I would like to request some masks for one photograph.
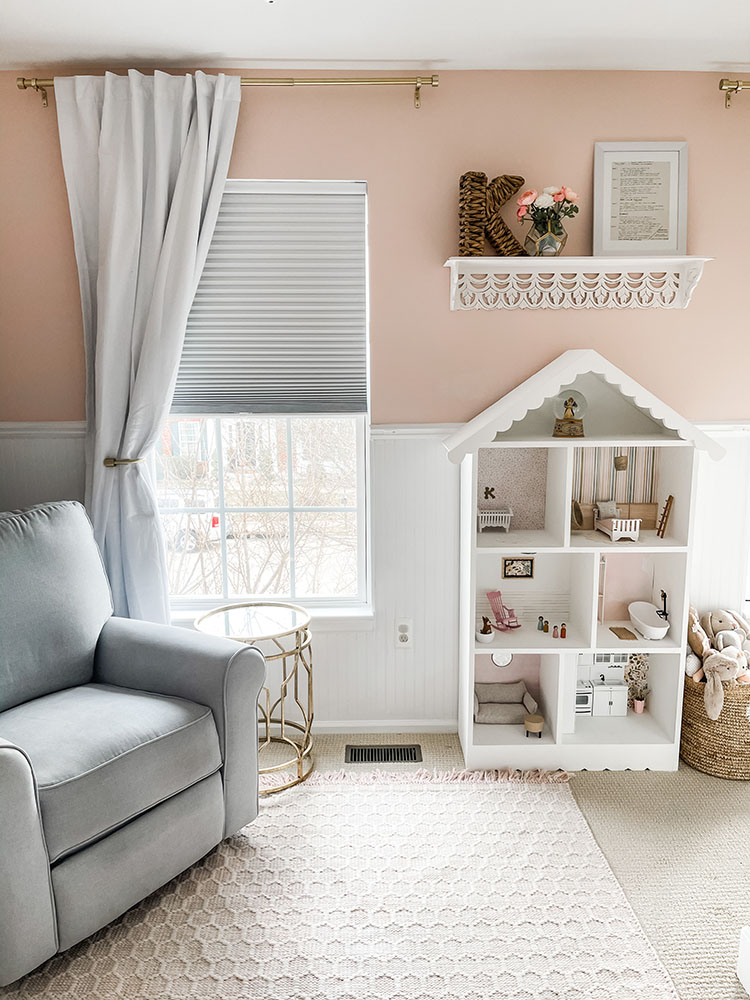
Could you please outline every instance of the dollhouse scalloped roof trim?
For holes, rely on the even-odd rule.
[[[705,451],[715,460],[721,458],[725,452],[721,445],[696,427],[593,349],[576,349],[567,351],[466,423],[444,441],[450,460],[457,463],[468,453],[492,441],[497,433],[507,431],[514,422],[522,420],[528,412],[538,408],[581,375],[591,373],[602,376],[605,381],[619,389],[622,395],[684,440]]]

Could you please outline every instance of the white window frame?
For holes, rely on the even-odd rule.
[[[287,430],[287,471],[290,503],[286,506],[272,507],[226,507],[224,503],[223,476],[219,475],[217,505],[207,507],[178,506],[159,509],[161,514],[193,513],[198,514],[219,513],[221,528],[221,564],[223,595],[198,597],[169,596],[173,620],[190,619],[213,608],[245,601],[281,600],[301,604],[310,610],[315,618],[372,618],[371,598],[370,491],[370,432],[369,415],[364,413],[255,414],[260,418],[285,419]],[[294,583],[294,514],[302,512],[354,512],[357,516],[357,566],[358,594],[350,597],[296,596],[292,585],[292,594],[281,594],[229,595],[227,585],[227,550],[225,528],[227,513],[250,513],[255,512],[288,513],[290,526],[290,578]],[[291,436],[291,422],[300,419],[329,419],[341,417],[354,418],[357,428],[356,438],[357,502],[353,507],[324,507],[294,506]],[[238,418],[252,415],[224,413],[211,414],[201,413],[195,414],[177,413],[169,416],[173,420],[216,420]],[[216,434],[219,468],[223,473],[223,460],[221,450],[221,434]]]

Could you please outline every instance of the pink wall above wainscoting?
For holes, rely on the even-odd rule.
[[[746,371],[750,360],[747,313],[750,205],[745,189],[750,153],[750,95],[737,97],[727,112],[717,88],[719,73],[493,72],[444,72],[438,89],[424,92],[422,110],[414,111],[409,90],[397,88],[252,89],[244,92],[231,170],[232,177],[362,179],[369,183],[371,287],[372,416],[375,423],[465,421],[568,348],[592,346],[687,417],[698,420],[750,419],[748,395],[730,373]],[[591,253],[593,143],[597,140],[687,140],[689,142],[688,253],[714,256],[688,310],[450,312],[448,306],[448,274],[441,264],[457,250],[457,184],[466,170],[522,174],[532,187],[565,182],[580,193],[581,213],[570,225],[569,255]],[[0,420],[69,420],[83,417],[83,357],[77,280],[53,105],[44,111],[37,95],[16,90],[14,71],[0,74]],[[53,67],[18,67],[26,75],[49,75]]]

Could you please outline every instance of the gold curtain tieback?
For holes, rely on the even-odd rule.
[[[123,465],[137,464],[145,460],[143,458],[127,459],[123,459],[108,457],[103,460],[104,467],[111,468]]]

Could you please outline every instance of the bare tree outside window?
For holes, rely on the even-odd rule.
[[[157,464],[159,502],[167,541],[170,592],[175,598],[235,598],[263,596],[354,601],[362,596],[362,532],[360,504],[363,420],[359,417],[278,417],[228,416],[224,417],[173,417],[165,424]]]

